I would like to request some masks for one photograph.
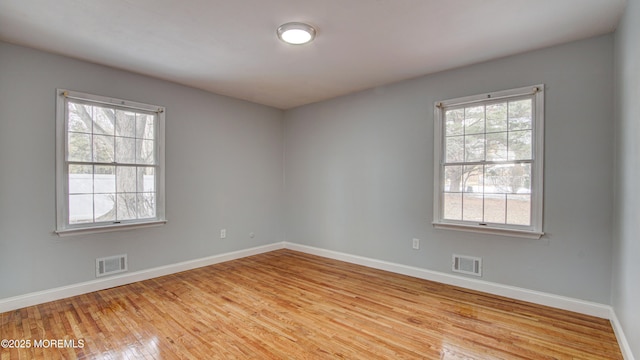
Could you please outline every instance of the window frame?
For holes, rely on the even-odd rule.
[[[544,235],[543,229],[544,145],[544,84],[535,85],[439,101],[434,103],[434,191],[433,214],[433,226],[438,229],[446,229],[489,234],[538,239]],[[445,116],[447,108],[458,107],[468,105],[485,105],[505,100],[527,97],[532,99],[532,129],[531,192],[530,226],[522,225],[487,223],[481,223],[476,221],[444,219],[444,197],[445,135]],[[485,159],[482,164],[492,164]]]
[[[165,107],[153,105],[63,89],[56,89],[56,228],[55,233],[62,236],[107,232],[121,230],[157,226],[167,223],[165,215]],[[67,153],[68,121],[68,107],[66,103],[70,100],[74,100],[92,105],[109,106],[120,109],[127,109],[156,114],[154,128],[154,152],[155,158],[154,169],[156,197],[155,216],[150,218],[71,224],[69,220],[69,181]],[[103,164],[92,160],[88,165]],[[113,161],[113,167],[119,164]],[[132,166],[130,163],[125,166]]]

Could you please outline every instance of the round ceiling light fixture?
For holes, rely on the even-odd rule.
[[[316,34],[316,30],[312,26],[305,23],[295,22],[289,22],[278,27],[277,31],[277,35],[280,40],[289,44],[298,45],[305,44],[310,42],[314,39]]]

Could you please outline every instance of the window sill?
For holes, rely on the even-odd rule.
[[[135,229],[153,227],[162,226],[168,222],[165,220],[157,220],[153,221],[141,223],[121,224],[114,224],[101,226],[97,226],[88,228],[74,228],[54,231],[58,236],[63,237],[78,235],[92,234]]]
[[[434,228],[439,229],[444,229],[461,231],[497,235],[523,238],[536,239],[540,239],[544,234],[544,232],[530,231],[526,230],[498,228],[492,227],[457,224],[445,223],[433,223]]]

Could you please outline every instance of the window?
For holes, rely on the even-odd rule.
[[[131,227],[164,224],[164,107],[144,104],[58,89],[57,94],[56,177],[57,231],[59,235],[74,233],[98,232]]]
[[[434,227],[534,238],[542,237],[543,161],[543,117],[544,85],[528,87],[437,102],[434,107],[435,116]]]

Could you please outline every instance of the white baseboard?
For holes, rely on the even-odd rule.
[[[620,347],[622,353],[625,360],[633,360],[635,359],[621,325],[614,310],[612,309],[609,318]]]
[[[23,295],[2,299],[0,299],[0,313],[15,310],[25,307],[101,290],[145,280],[215,264],[284,248],[284,243],[282,242],[226,253],[178,263],[145,270],[113,276],[71,285],[30,293]]]
[[[414,277],[492,294],[552,307],[576,312],[602,318],[609,319],[612,311],[611,306],[593,302],[557,295],[475,279],[399,264],[328,250],[286,242],[285,248],[310,254],[329,258]]]

